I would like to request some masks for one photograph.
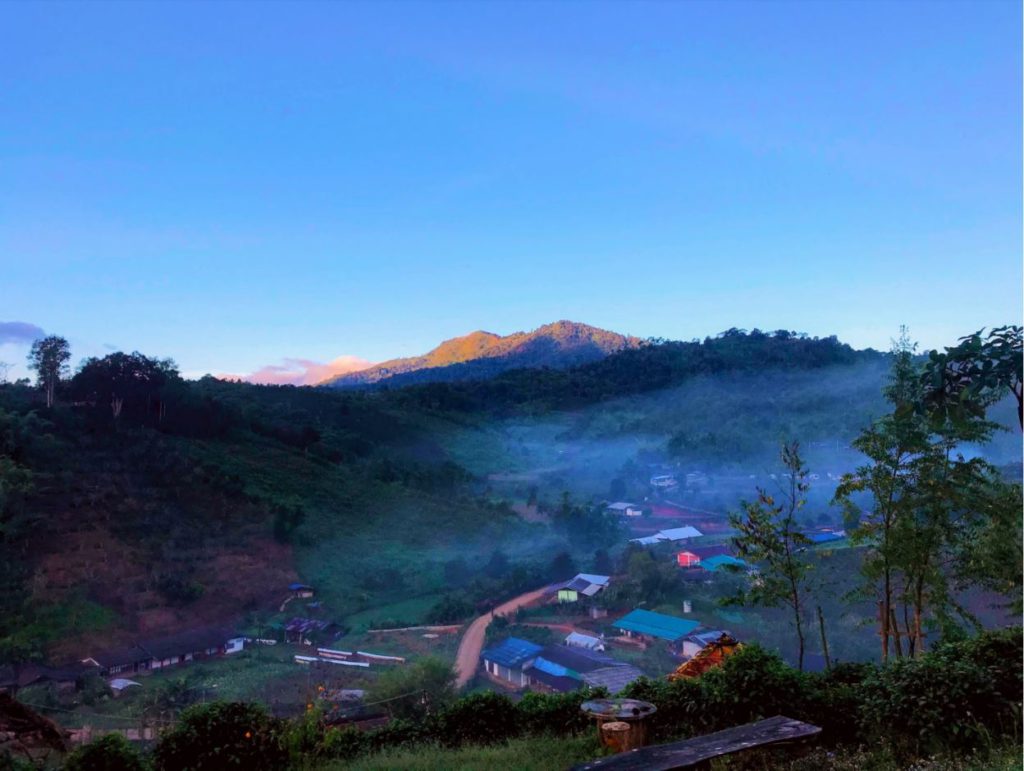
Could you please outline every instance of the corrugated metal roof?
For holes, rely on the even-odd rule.
[[[729,555],[718,555],[701,560],[700,566],[706,570],[714,572],[725,566],[745,567],[746,563],[741,559],[736,558]]]
[[[699,627],[699,622],[645,610],[637,609],[616,621],[613,626],[617,628],[666,640],[674,641],[688,634]]]
[[[638,678],[644,676],[643,672],[634,666],[626,664],[602,668],[582,675],[583,682],[592,687],[605,687],[612,695],[616,694]]]
[[[583,681],[574,678],[554,675],[532,667],[529,671],[529,676],[531,680],[535,680],[561,693],[571,692],[578,689],[583,686]]]
[[[658,535],[661,540],[667,540],[672,541],[700,537],[704,534],[692,526],[685,526],[683,527],[666,529],[659,531]]]
[[[603,586],[607,586],[610,581],[610,576],[594,574],[579,573],[574,579],[581,579],[590,583]]]
[[[565,639],[565,643],[569,645],[581,647],[589,649],[594,649],[601,644],[600,638],[575,632],[569,632]]]
[[[535,657],[542,650],[542,646],[519,638],[510,637],[493,647],[483,651],[482,658],[505,667],[518,667],[528,660]]]

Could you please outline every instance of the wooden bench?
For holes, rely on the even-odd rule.
[[[587,762],[574,767],[574,771],[588,771],[592,769],[613,769],[617,771],[666,771],[695,768],[713,759],[757,748],[780,746],[812,740],[822,731],[820,727],[782,716],[770,718],[682,741],[636,749],[621,754]]]

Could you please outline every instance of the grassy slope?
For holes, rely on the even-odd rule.
[[[601,756],[595,736],[584,736],[571,739],[541,738],[521,739],[490,747],[470,747],[453,750],[437,748],[423,748],[412,751],[389,751],[351,762],[324,766],[322,771],[390,771],[395,768],[410,771],[447,771],[458,768],[473,771],[488,771],[499,768],[520,771],[562,771],[577,763]],[[842,771],[894,771],[911,768],[915,771],[1014,771],[1021,768],[1021,748],[1019,743],[980,749],[973,757],[937,757],[917,760],[912,767],[895,762],[885,750],[877,748],[869,750],[845,749],[834,751],[819,749],[802,758],[735,756],[714,761],[712,767],[717,771],[729,769],[770,768],[782,771],[815,771],[826,768]]]

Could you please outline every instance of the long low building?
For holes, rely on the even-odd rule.
[[[631,542],[643,545],[653,545],[666,542],[689,541],[690,539],[702,537],[703,533],[696,528],[691,526],[684,526],[675,528],[663,529],[652,535],[631,539]]]
[[[83,663],[98,667],[102,676],[144,673],[200,659],[242,651],[243,641],[230,627],[207,627],[199,629],[188,630],[163,637],[141,640],[129,645],[95,653],[83,659]]]
[[[484,651],[482,655],[485,669],[492,676],[518,688],[526,687],[541,691],[568,692],[585,687],[603,687],[616,694],[643,674],[638,668],[596,651],[565,645],[541,646],[519,638],[508,638],[502,642]]]
[[[673,643],[687,636],[701,625],[698,621],[640,609],[636,609],[614,622],[611,626],[624,632],[626,636],[648,642],[656,639]]]

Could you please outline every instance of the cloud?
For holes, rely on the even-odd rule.
[[[36,340],[45,336],[44,330],[36,325],[25,322],[13,321],[11,322],[0,322],[0,344],[29,344]]]
[[[362,370],[374,365],[370,362],[354,356],[341,356],[325,364],[308,359],[288,358],[283,359],[281,364],[264,366],[247,375],[222,374],[217,376],[222,379],[239,379],[252,383],[276,385],[315,385],[332,377]]]

